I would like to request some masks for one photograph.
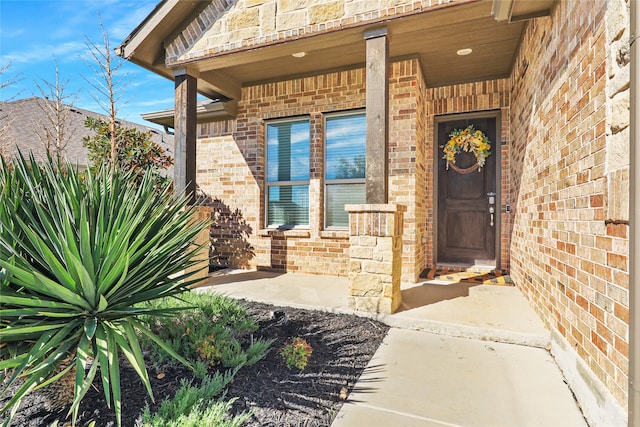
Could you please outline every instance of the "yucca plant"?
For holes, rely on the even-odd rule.
[[[4,424],[9,424],[26,393],[51,384],[75,368],[74,396],[70,411],[74,424],[78,413],[78,407],[99,369],[106,401],[113,404],[117,422],[121,425],[121,404],[119,355],[123,354],[153,395],[136,333],[145,335],[184,364],[190,365],[156,336],[137,318],[142,315],[166,315],[181,308],[159,308],[139,303],[179,294],[192,283],[192,273],[184,273],[197,262],[193,259],[200,248],[193,244],[194,237],[209,224],[194,220],[195,207],[189,206],[187,196],[173,194],[168,183],[160,185],[149,175],[138,181],[132,176],[108,169],[80,172],[70,164],[62,165],[50,159],[39,165],[32,157],[27,160],[20,155],[10,163],[0,158],[0,296],[0,382],[4,381],[1,397],[12,387],[14,394],[0,411],[0,415],[9,413]],[[58,366],[62,360],[67,362],[64,370]]]

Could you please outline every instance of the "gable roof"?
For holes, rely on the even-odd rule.
[[[0,102],[0,129],[3,129],[0,143],[8,156],[16,154],[20,150],[25,156],[31,151],[37,160],[43,159],[46,155],[46,151],[38,135],[43,135],[43,127],[49,127],[48,117],[43,109],[47,103],[53,105],[53,101],[44,98],[32,97],[9,102]],[[88,166],[87,150],[83,145],[83,138],[87,136],[93,136],[94,132],[84,126],[86,116],[108,120],[106,115],[75,107],[64,106],[70,109],[65,125],[65,139],[68,141],[64,150],[64,157],[72,163],[81,166]],[[151,131],[153,141],[159,144],[172,155],[174,151],[174,140],[173,136],[159,130],[127,121],[119,121],[120,126],[131,128],[135,128],[141,131]]]

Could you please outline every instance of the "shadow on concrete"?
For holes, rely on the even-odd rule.
[[[287,273],[272,271],[240,270],[229,268],[230,269],[219,270],[209,276],[207,280],[193,287],[212,287],[214,291],[216,285],[220,285],[239,282],[255,281],[257,280],[272,279]]]
[[[444,284],[426,283],[402,290],[402,303],[397,312],[407,311],[413,309],[447,300],[463,297],[468,297],[470,288],[482,284],[478,283],[453,282]]]

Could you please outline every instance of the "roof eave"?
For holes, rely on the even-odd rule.
[[[205,103],[199,103],[196,108],[197,123],[205,123],[235,118],[237,114],[237,101],[231,100],[227,101],[220,101]],[[175,109],[167,109],[159,111],[142,114],[143,119],[156,124],[170,128],[174,128]]]

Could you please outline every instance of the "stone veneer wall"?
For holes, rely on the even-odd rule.
[[[414,14],[446,6],[456,0],[274,0],[213,0],[210,5],[204,8],[189,26],[171,42],[167,45],[166,64],[175,66],[181,62],[204,58],[218,54],[252,48],[271,43],[292,40],[360,25],[366,23],[383,22],[387,19]],[[470,0],[458,0],[460,4]]]
[[[241,267],[257,267],[317,274],[347,275],[349,255],[349,231],[323,230],[324,113],[365,108],[365,76],[362,68],[280,82],[244,87],[236,120],[198,125],[197,183],[200,190],[214,200],[214,205],[218,207],[216,215],[223,215],[224,223],[236,231],[235,235],[226,228],[212,229],[213,242],[232,242],[235,249],[228,254],[218,253],[219,259]],[[264,144],[265,120],[301,116],[309,116],[311,125],[310,226],[308,230],[277,231],[264,229]],[[416,192],[416,127],[421,76],[417,60],[412,59],[392,63],[390,75],[390,175],[389,180],[390,202],[407,206],[403,236],[403,280],[414,282],[422,266],[416,263],[417,243],[423,234],[417,231],[415,206],[425,202],[415,200],[424,193]],[[220,243],[218,249],[228,246]]]
[[[628,153],[629,93],[628,57],[629,23],[628,3],[623,0],[595,0],[587,2],[569,1],[558,2],[550,17],[529,21],[512,73],[511,104],[511,192],[514,220],[511,250],[511,276],[552,331],[553,339],[552,351],[574,391],[591,425],[626,425],[629,326]]]
[[[492,152],[495,153],[496,146],[500,146],[501,164],[501,262],[499,267],[505,270],[509,270],[509,248],[512,216],[505,212],[506,203],[511,203],[509,158],[510,150],[509,115],[510,95],[510,79],[499,79],[451,86],[426,89],[425,115],[426,119],[425,139],[426,191],[428,196],[425,204],[427,224],[426,231],[427,238],[426,253],[427,265],[432,265],[434,258],[432,237],[434,232],[432,226],[435,213],[432,197],[434,193],[433,159],[434,151],[434,119],[436,115],[442,115],[492,110],[500,110],[502,122],[501,141],[493,144]]]
[[[401,285],[403,216],[406,207],[392,204],[366,204],[364,205],[346,205],[345,209],[349,212],[350,247],[348,307],[355,310],[376,313],[394,313],[400,306],[402,302]]]

